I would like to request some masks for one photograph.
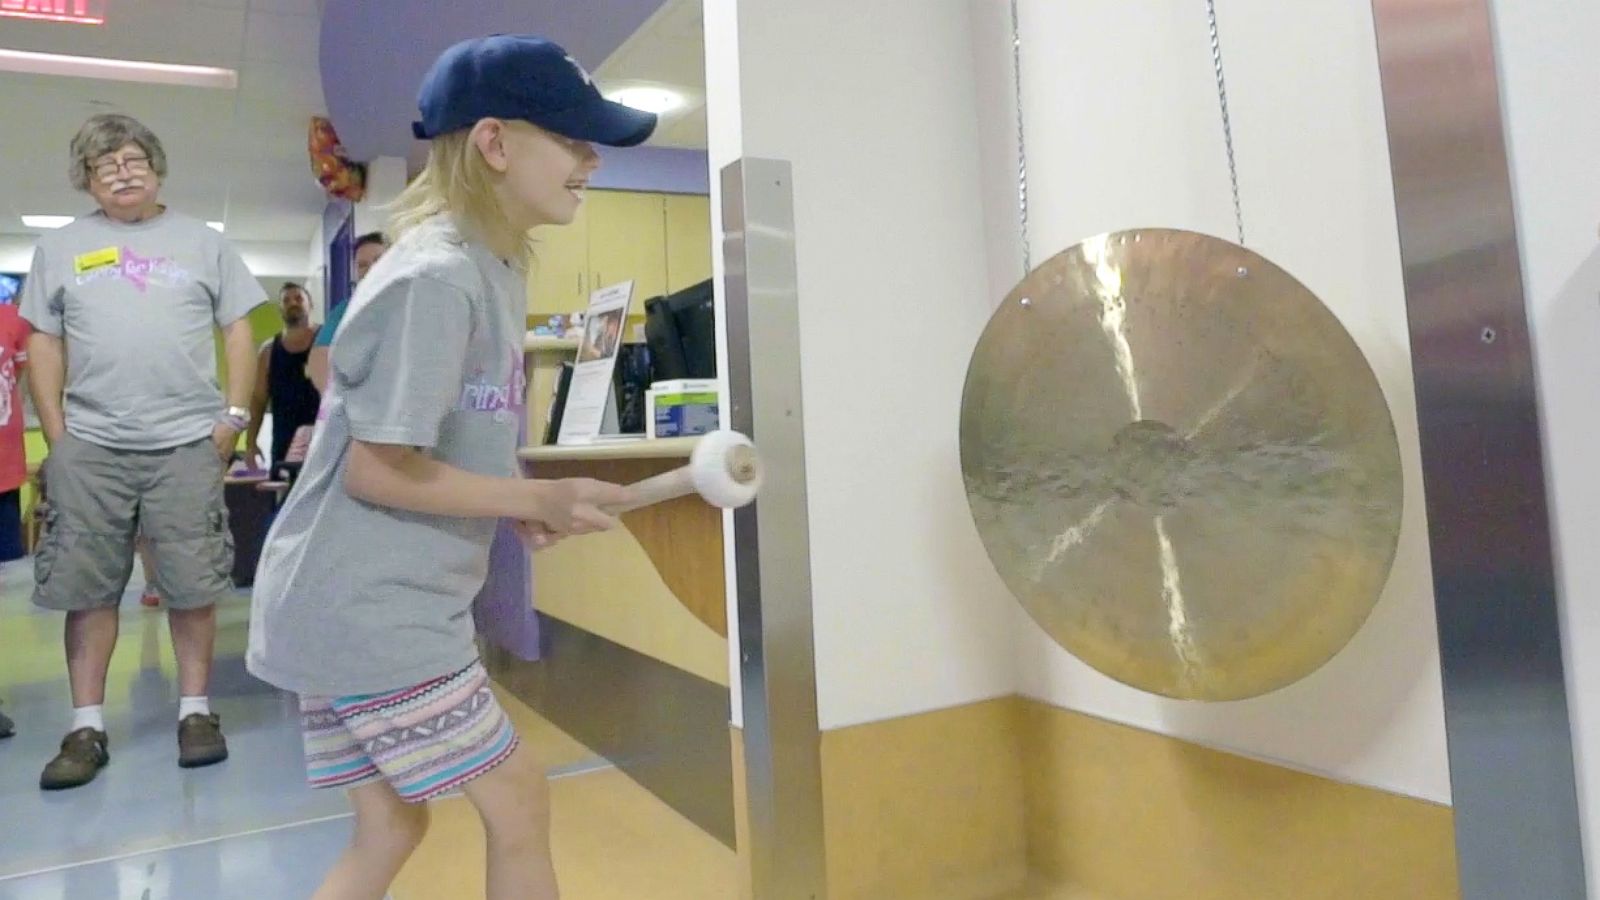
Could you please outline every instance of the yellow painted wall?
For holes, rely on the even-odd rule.
[[[696,195],[670,195],[665,198],[666,217],[667,287],[669,293],[683,290],[712,277],[712,242],[709,197]]]
[[[531,322],[541,323],[553,314],[568,314],[586,308],[590,293],[597,288],[631,279],[635,281],[632,313],[642,317],[644,301],[711,278],[710,200],[705,196],[605,190],[591,190],[572,225],[543,227],[534,231],[536,246],[528,283],[528,310]]]
[[[581,204],[574,222],[565,226],[543,226],[534,230],[535,246],[528,279],[528,309],[530,314],[543,318],[553,314],[565,314],[585,307],[592,284],[588,272],[589,204]]]
[[[665,294],[667,277],[665,197],[659,194],[613,191],[596,191],[590,193],[587,203],[589,226],[588,267],[593,279],[591,290],[630,280],[634,281],[634,304],[641,304],[644,300]]]
[[[823,732],[821,747],[829,900],[954,900],[998,896],[1026,878],[1027,842],[1020,710],[1015,702],[1004,700]]]
[[[1458,897],[1452,810],[1445,806],[1287,769],[1032,701],[1022,703],[1022,740],[1031,868],[1053,880],[1085,888],[1109,898],[1183,898],[1187,900],[1454,900]]]
[[[1458,900],[1452,812],[1448,807],[1283,768],[1021,698],[1009,697],[823,733],[821,748],[829,900],[948,900],[993,897],[1124,900]],[[743,797],[742,734],[734,728],[736,796]],[[748,853],[748,823],[739,819],[740,847]]]

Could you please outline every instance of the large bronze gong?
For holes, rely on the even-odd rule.
[[[1032,271],[994,314],[973,355],[965,386],[960,427],[961,461],[971,510],[987,551],[1006,584],[1040,626],[1064,648],[1109,677],[1149,692],[1177,698],[1217,701],[1258,696],[1305,677],[1338,653],[1361,627],[1381,593],[1395,554],[1402,508],[1402,475],[1396,435],[1381,389],[1360,350],[1332,313],[1305,287],[1269,261],[1231,242],[1186,231],[1151,229],[1107,234],[1072,247]]]

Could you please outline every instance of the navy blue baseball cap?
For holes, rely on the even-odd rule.
[[[500,34],[463,41],[444,51],[424,77],[417,100],[422,120],[413,123],[413,135],[422,140],[470,127],[483,117],[527,121],[561,136],[610,146],[631,147],[646,141],[657,126],[657,116],[603,98],[590,75],[561,46],[538,36]]]

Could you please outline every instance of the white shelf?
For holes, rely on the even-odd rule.
[[[575,337],[560,338],[551,336],[539,335],[530,332],[525,335],[525,350],[535,352],[575,352],[579,345],[579,339]]]

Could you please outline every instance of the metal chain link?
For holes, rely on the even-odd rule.
[[[1225,82],[1215,0],[1206,0],[1211,46],[1221,113],[1239,245],[1244,246],[1244,227],[1227,92]]]
[[[1032,271],[1030,241],[1028,231],[1027,159],[1022,97],[1021,68],[1021,45],[1018,0],[1009,0],[1012,36],[1014,88],[1016,108],[1018,155],[1018,199],[1024,275]],[[1221,48],[1218,21],[1214,0],[1206,0],[1210,39],[1222,121],[1238,241],[1242,247],[1245,241],[1242,207]]]
[[[1030,245],[1028,230],[1028,202],[1025,136],[1023,117],[1021,73],[1021,45],[1018,6],[1018,0],[1010,0],[1010,13],[1011,21],[1018,150],[1018,193],[1020,228],[1023,259],[1023,276],[1025,277],[1032,271]]]

